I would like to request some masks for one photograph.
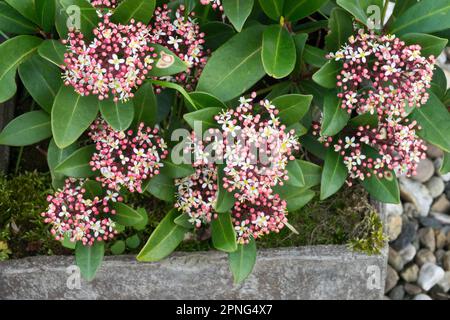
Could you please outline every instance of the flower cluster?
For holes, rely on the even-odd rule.
[[[66,235],[73,242],[81,241],[85,245],[93,245],[95,241],[105,241],[113,238],[118,233],[115,229],[115,224],[111,219],[111,215],[115,214],[114,210],[110,208],[112,202],[122,201],[122,199],[117,193],[109,192],[107,196],[103,197],[96,197],[92,199],[87,198],[84,186],[87,180],[79,179],[67,179],[64,188],[58,191],[53,195],[49,195],[47,199],[49,205],[47,211],[41,214],[45,223],[52,224],[51,233],[55,236],[56,240],[62,240]]]
[[[199,227],[210,222],[216,215],[213,210],[217,200],[218,183],[222,183],[229,193],[233,193],[236,200],[231,211],[236,232],[238,242],[243,244],[248,242],[250,236],[256,239],[270,232],[277,232],[282,229],[287,221],[286,202],[281,200],[277,194],[273,194],[273,186],[282,185],[288,178],[286,167],[289,160],[294,160],[293,152],[299,149],[299,144],[293,131],[287,132],[285,126],[281,124],[277,116],[279,112],[269,101],[262,101],[258,106],[253,106],[254,93],[250,99],[241,98],[239,106],[234,110],[227,110],[215,117],[216,122],[220,125],[221,129],[209,130],[205,138],[208,148],[193,133],[184,152],[193,155],[195,174],[175,181],[178,190],[176,207],[181,211],[188,214],[192,223]],[[224,159],[224,174],[223,181],[218,181],[218,168],[214,159]]]
[[[399,39],[392,35],[378,35],[360,30],[357,35],[349,38],[349,42],[340,50],[335,53],[330,54],[330,58],[343,62],[343,69],[337,77],[337,85],[341,90],[337,96],[343,101],[341,107],[351,113],[372,115],[377,121],[377,125],[362,125],[354,128],[346,127],[343,131],[343,137],[334,142],[331,137],[322,136],[318,138],[328,146],[332,143],[335,151],[340,153],[343,157],[351,178],[363,180],[373,174],[382,177],[389,174],[392,169],[397,175],[414,175],[418,164],[425,156],[426,145],[417,135],[417,122],[408,120],[407,115],[412,108],[419,107],[427,102],[429,96],[426,91],[430,86],[433,75],[435,57],[426,58],[421,55],[421,47],[417,45],[407,45]],[[320,124],[313,123],[313,135],[320,135]],[[377,156],[370,156],[368,151],[370,147],[376,150]]]
[[[92,0],[90,1],[92,5],[93,6],[97,8],[114,8],[117,6],[118,0]]]
[[[184,5],[176,9],[174,19],[172,19],[172,11],[166,4],[161,7],[156,8],[151,33],[152,42],[163,45],[178,55],[178,57],[186,63],[188,67],[188,71],[172,76],[168,76],[163,79],[182,84],[188,90],[192,90],[195,86],[206,63],[205,51],[203,47],[204,39],[204,33],[200,32],[200,29],[194,18],[194,13],[186,14]]]
[[[204,5],[209,5],[211,4],[213,9],[215,10],[218,9],[221,11],[223,11],[222,0],[200,0],[201,4]]]
[[[141,85],[147,74],[152,68],[156,54],[151,44],[151,39],[148,27],[140,22],[136,23],[132,20],[128,25],[115,24],[109,21],[109,14],[104,14],[103,19],[93,31],[95,39],[88,44],[84,39],[84,35],[76,31],[69,31],[68,40],[63,40],[68,47],[68,51],[65,55],[64,77],[65,85],[71,85],[81,95],[95,94],[101,100],[113,97],[115,101],[121,100],[125,102],[134,96],[133,91],[137,86]]]
[[[121,131],[116,131],[102,120],[97,120],[91,127],[89,134],[96,146],[97,151],[93,156],[90,164],[93,170],[101,173],[97,180],[110,189],[119,191],[121,187],[125,187],[131,192],[142,192],[142,185],[143,181],[155,175],[159,174],[159,170],[163,166],[162,160],[166,158],[168,153],[167,147],[163,139],[158,136],[158,129],[147,128],[142,122],[139,126],[136,132],[129,130],[125,132]]]
[[[226,162],[224,185],[230,192],[235,192],[235,196],[241,201],[248,200],[253,201],[259,198],[261,194],[271,194],[273,187],[288,179],[286,167],[289,161],[294,159],[293,152],[300,148],[294,129],[288,132],[277,116],[279,112],[268,100],[260,102],[258,110],[252,104],[253,98],[247,99],[243,97],[240,100],[240,104],[235,110],[229,109],[214,118],[221,127],[225,145],[224,158]]]

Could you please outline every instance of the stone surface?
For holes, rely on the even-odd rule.
[[[389,240],[392,241],[398,238],[402,230],[402,217],[399,215],[388,215],[387,219],[386,230]]]
[[[437,285],[441,291],[445,293],[449,291],[450,289],[450,271],[446,271],[448,272],[445,272],[444,276],[437,284]]]
[[[419,267],[415,264],[412,264],[403,270],[400,275],[403,280],[407,282],[416,282],[418,278],[419,271]]]
[[[418,251],[416,256],[415,259],[416,264],[420,267],[425,264],[428,263],[436,263],[436,258],[433,253],[428,249],[422,249]]]
[[[262,250],[258,250],[258,258],[253,272],[243,284],[234,285],[230,274],[226,255],[218,252],[176,253],[160,262],[154,263],[139,263],[131,256],[106,257],[95,279],[90,284],[81,279],[81,289],[68,289],[67,284],[68,278],[67,267],[74,264],[74,257],[36,257],[0,262],[0,299],[182,299],[269,299],[383,299],[385,270],[387,262],[387,248],[380,256],[369,256],[351,252],[344,246],[314,246],[308,247]]]
[[[403,268],[405,263],[403,260],[402,256],[397,251],[392,248],[389,248],[388,259],[388,261],[389,265],[397,271],[401,271]]]
[[[439,158],[443,157],[443,151],[439,148],[433,145],[429,144],[428,143],[426,152],[428,156],[429,157],[433,159]]]
[[[444,270],[449,271],[450,271],[450,251],[449,251],[445,253],[442,258],[442,263]]]
[[[399,252],[400,255],[404,264],[408,263],[413,260],[415,256],[417,251],[416,247],[412,244],[410,244],[407,246]]]
[[[449,225],[450,223],[450,215],[443,213],[437,212],[433,212],[432,211],[431,216],[438,221],[443,224]]]
[[[446,236],[445,232],[441,229],[436,229],[435,232],[435,238],[436,248],[439,249],[443,249],[446,245]]]
[[[443,182],[442,178],[434,176],[428,181],[425,184],[430,193],[430,195],[434,198],[436,198],[442,194],[444,193],[445,187],[444,180]]]
[[[431,211],[436,212],[444,213],[449,211],[450,209],[450,202],[445,195],[441,195],[433,204],[431,207]]]
[[[401,250],[410,244],[414,240],[416,236],[417,224],[413,222],[409,221],[405,222],[407,223],[403,223],[402,229],[401,233],[395,241],[391,242],[391,246],[396,250],[399,251]]]
[[[420,294],[422,291],[422,289],[418,286],[414,284],[408,283],[406,283],[404,287],[405,291],[408,295],[413,296]]]
[[[429,296],[425,294],[420,294],[416,296],[415,296],[413,300],[431,300],[433,299]]]
[[[423,183],[427,181],[433,176],[435,169],[434,170],[434,165],[432,161],[428,159],[424,159],[419,162],[419,163],[417,167],[417,174],[411,178],[415,180]]]
[[[429,228],[423,228],[419,230],[419,239],[422,246],[423,247],[428,249],[432,252],[434,252],[436,248],[435,235],[434,231],[433,229],[428,227]]]
[[[403,286],[402,285],[398,285],[391,290],[389,294],[389,298],[392,300],[403,300],[405,296],[405,291]]]
[[[400,202],[400,204],[385,204],[385,213],[387,216],[394,215],[402,215],[403,211],[403,206]]]
[[[406,178],[402,177],[400,180],[400,186],[401,194],[402,198],[414,204],[420,217],[427,216],[430,208],[433,201],[433,197],[430,194],[428,190],[424,185],[419,182]]]
[[[441,281],[444,276],[445,273],[443,269],[436,265],[431,263],[427,263],[422,266],[420,270],[419,275],[417,282],[420,287],[424,290],[427,291],[429,290],[440,281]]]
[[[399,277],[396,271],[389,265],[387,267],[386,279],[385,290],[386,293],[396,286],[399,280]]]

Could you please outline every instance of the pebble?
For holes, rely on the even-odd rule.
[[[436,198],[442,194],[444,193],[445,187],[444,181],[440,177],[434,176],[428,182],[427,181],[425,185],[429,191],[431,196],[434,198]]]
[[[445,293],[448,292],[450,289],[450,271],[446,271],[448,272],[445,272],[444,276],[437,284],[437,285],[441,291]]]
[[[443,194],[435,201],[431,207],[431,211],[436,212],[444,213],[450,211],[450,202],[444,194]]]
[[[427,291],[429,290],[440,281],[441,281],[445,274],[444,270],[440,267],[432,263],[427,263],[422,266],[420,270],[419,275],[417,282],[420,287],[424,290]]]
[[[412,299],[414,300],[432,300],[431,297],[425,294],[419,294]]]
[[[419,182],[409,179],[402,177],[400,180],[400,189],[402,198],[414,204],[417,210],[418,215],[422,217],[427,216],[430,208],[433,201],[433,198],[428,190],[424,185]]]
[[[418,286],[414,284],[408,283],[407,282],[404,286],[405,291],[408,295],[413,296],[420,294],[422,291],[422,289]]]
[[[419,216],[417,212],[417,210],[414,204],[410,203],[411,202],[407,202],[403,204],[404,211],[404,215],[410,218],[416,217]]]
[[[447,238],[445,232],[441,229],[437,229],[433,232],[435,232],[435,237],[436,249],[443,249],[446,245]]]
[[[412,283],[417,281],[419,272],[419,268],[416,264],[412,264],[403,270],[400,275],[401,277],[404,281]]]
[[[428,249],[432,252],[434,252],[436,248],[435,235],[434,231],[432,228],[426,227],[428,228],[423,228],[419,230],[418,235],[419,233],[419,239],[422,246]]]
[[[442,227],[442,223],[434,218],[432,217],[423,217],[419,219],[421,225],[425,227],[430,227],[436,229],[436,228],[440,228]]]
[[[426,152],[428,156],[429,157],[433,159],[442,158],[444,154],[442,150],[439,148],[433,145],[429,144],[428,146],[427,144],[427,148]]]
[[[446,253],[446,251],[442,249],[439,249],[435,251],[434,254],[436,258],[436,263],[441,266],[443,265],[443,260],[444,256]]]
[[[438,221],[443,224],[449,225],[450,223],[450,215],[438,212],[433,212],[432,211],[431,216]]]
[[[391,290],[389,294],[389,298],[392,300],[403,300],[405,296],[405,291],[403,286],[402,285],[398,285]]]
[[[399,252],[400,257],[402,258],[403,264],[403,265],[408,263],[413,260],[416,255],[417,251],[416,247],[412,244],[410,244],[407,246]]]
[[[445,183],[446,182],[450,182],[450,173],[448,173],[441,175],[441,176]]]
[[[400,204],[385,204],[385,211],[387,216],[394,215],[402,215],[403,211],[403,206],[400,202]]]
[[[386,231],[390,241],[397,239],[400,234],[402,230],[402,217],[399,215],[389,215],[387,218],[387,222]]]
[[[450,271],[450,251],[448,251],[443,255],[442,260],[442,265],[445,271]]]
[[[389,248],[388,259],[388,261],[389,265],[397,271],[401,271],[403,268],[405,263],[402,258],[402,257],[398,252],[391,248]]]
[[[399,279],[399,277],[397,273],[392,267],[388,265],[387,268],[386,283],[385,287],[385,291],[386,293],[388,292],[395,287]]]
[[[415,257],[415,263],[420,267],[427,263],[436,263],[436,258],[433,253],[428,249],[422,249],[418,251],[416,256]]]
[[[419,163],[417,167],[417,174],[411,178],[415,180],[423,183],[429,180],[434,174],[435,169],[434,165],[432,161],[428,159],[424,159],[419,162]]]
[[[395,250],[399,251],[403,249],[407,246],[412,242],[413,242],[416,236],[417,224],[411,221],[407,221],[406,223],[403,223],[402,230],[400,234],[396,240],[392,242],[391,241],[391,245]]]

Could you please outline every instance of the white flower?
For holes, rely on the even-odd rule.
[[[109,59],[108,62],[113,65],[114,65],[115,70],[119,70],[120,68],[120,64],[124,63],[125,61],[124,59],[120,59],[118,58],[117,54],[113,54],[112,57],[112,59]]]
[[[355,137],[349,138],[350,137],[345,137],[345,143],[346,143],[344,147],[346,149],[348,149],[350,147],[356,147],[355,141]]]
[[[169,36],[169,40],[167,42],[168,44],[173,45],[173,46],[177,51],[179,48],[179,43],[182,43],[183,40],[181,39],[179,39],[175,37]]]

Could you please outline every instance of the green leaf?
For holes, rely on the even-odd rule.
[[[42,111],[31,111],[33,112],[28,112],[14,119],[4,128],[0,134],[0,144],[12,146],[25,146],[34,144],[50,137],[51,137],[51,133],[50,118],[48,114]]]
[[[214,209],[218,213],[226,213],[230,211],[233,207],[235,203],[236,200],[234,196],[235,192],[230,192],[226,189],[224,188],[223,183],[223,179],[225,174],[224,171],[225,165],[219,165],[218,168],[218,173],[217,184],[218,182],[217,198]]]
[[[419,108],[415,108],[411,114],[409,119],[416,120],[422,129],[417,131],[418,135],[423,139],[437,146],[446,152],[450,152],[450,115],[447,109],[437,97],[430,91],[430,97],[427,103]]]
[[[214,247],[218,250],[226,252],[233,252],[237,250],[237,246],[236,235],[232,221],[231,214],[228,212],[218,214],[218,218],[212,220],[211,225],[211,231],[212,243]]]
[[[66,51],[66,48],[60,41],[56,40],[44,40],[38,48],[38,52],[40,56],[59,67],[60,67],[65,64],[64,63],[64,55]]]
[[[36,14],[39,25],[41,26],[43,30],[47,32],[51,32],[54,25],[55,19],[55,15],[56,5],[55,0],[34,0],[35,2],[36,10]]]
[[[96,175],[89,164],[92,158],[92,157],[96,150],[94,145],[88,145],[77,150],[70,155],[64,160],[55,167],[54,171],[55,173],[64,174],[65,176],[77,178],[84,178]]]
[[[232,37],[236,34],[235,30],[228,24],[216,21],[211,21],[213,22],[209,22],[202,26],[202,30],[205,34],[204,41],[205,39],[205,47],[206,47],[213,51],[220,47],[220,46],[228,41]]]
[[[267,16],[272,19],[272,20],[279,21],[279,20],[283,14],[284,0],[259,0],[259,3],[262,9]]]
[[[189,94],[191,98],[195,103],[196,108],[199,109],[203,109],[211,107],[223,109],[227,109],[227,106],[221,101],[216,97],[211,94],[204,92],[200,92],[196,91],[196,92],[189,93]],[[194,107],[190,105],[188,101],[186,101],[187,105],[190,107],[191,111]]]
[[[85,196],[88,199],[93,199],[96,197],[103,197],[106,193],[103,188],[101,183],[97,181],[93,180],[86,180],[83,184],[83,188],[86,189]]]
[[[323,117],[323,122],[321,130],[321,134],[328,136],[333,136],[339,133],[347,124],[350,118],[350,114],[346,110],[342,109],[341,104],[342,106],[341,100],[337,96],[336,92],[332,91],[326,95],[324,100]]]
[[[194,109],[198,109],[197,108],[194,102],[190,97],[186,90],[181,86],[177,84],[170,82],[166,81],[154,80],[150,80],[150,82],[156,85],[163,87],[170,88],[176,90],[188,101],[190,105],[194,107]],[[161,96],[161,95],[162,94],[158,95]]]
[[[307,0],[285,0],[284,8],[283,12],[286,19],[293,22],[304,18],[310,15],[320,9],[328,0],[313,0],[315,1]]]
[[[80,31],[83,35],[85,39],[90,40],[92,37],[92,31],[97,27],[100,20],[97,14],[96,9],[91,5],[90,1],[82,0],[60,0],[59,2],[61,6],[57,6],[56,11],[58,16],[60,14],[60,22],[58,32],[61,36],[61,38],[65,38],[65,33],[67,33],[67,23],[71,21],[79,15],[80,21]],[[57,25],[58,28],[58,21],[56,21]]]
[[[315,82],[323,87],[330,89],[332,89],[336,87],[337,80],[337,76],[339,73],[341,68],[338,62],[331,60],[330,60],[317,71],[312,77],[314,81]]]
[[[280,96],[274,99],[272,103],[279,111],[278,115],[284,125],[289,126],[298,122],[303,118],[308,111],[310,107],[312,99],[312,95],[290,94],[288,95]]]
[[[185,233],[189,230],[174,223],[174,221],[179,215],[178,209],[172,209],[159,224],[150,237],[146,244],[137,256],[138,261],[152,262],[161,260],[171,254],[181,242],[184,239]]]
[[[6,4],[7,3],[21,14],[22,16],[35,23],[37,23],[40,21],[37,19],[36,8],[36,0],[5,0]]]
[[[102,263],[104,255],[104,241],[95,241],[92,246],[84,245],[80,242],[77,242],[75,252],[76,263],[80,270],[82,276],[88,281],[90,281],[94,279],[97,272]]]
[[[305,62],[315,67],[320,68],[329,61],[326,57],[327,53],[323,50],[319,48],[314,47],[310,45],[305,45],[303,56]]]
[[[62,188],[64,184],[65,176],[61,174],[54,172],[55,168],[70,155],[77,150],[77,146],[75,144],[71,145],[66,148],[62,149],[58,148],[56,144],[52,138],[47,151],[47,161],[50,171],[52,178],[52,184],[55,189]]]
[[[352,14],[359,21],[367,26],[369,21],[368,10],[370,6],[377,6],[380,10],[380,14],[383,9],[383,0],[336,0],[337,4]]]
[[[141,241],[138,235],[136,234],[132,236],[127,238],[126,240],[126,244],[128,248],[133,249],[134,249],[138,248],[141,242]]]
[[[378,118],[377,114],[371,114],[369,111],[365,113],[357,116],[351,119],[350,118],[349,124],[351,127],[356,128],[359,126],[364,126],[368,125],[372,128],[377,127],[378,125]]]
[[[141,224],[143,221],[142,215],[137,212],[137,211],[130,207],[125,204],[118,202],[112,203],[112,207],[115,211],[116,209],[116,214],[112,216],[112,219],[116,222],[124,226],[129,227],[133,227],[133,226]]]
[[[432,55],[438,57],[447,45],[448,41],[447,39],[440,38],[432,35],[419,33],[409,33],[400,37],[407,45],[411,45],[418,44],[422,47],[421,51],[421,55],[427,57]]]
[[[422,0],[411,7],[395,20],[390,29],[390,32],[399,36],[409,33],[415,32],[416,33],[432,33],[450,28],[450,2],[447,0]]]
[[[233,275],[235,285],[243,281],[250,275],[254,267],[256,260],[257,252],[255,240],[251,236],[249,239],[249,243],[244,245],[240,244],[237,246],[237,250],[235,252],[229,253],[229,261],[230,269]]]
[[[450,153],[446,152],[444,155],[443,162],[439,172],[441,173],[439,174],[446,174],[450,172]]]
[[[435,68],[431,84],[431,90],[440,100],[444,100],[445,98],[446,93],[447,89],[447,77],[443,70],[438,66],[435,66]]]
[[[193,223],[189,221],[190,219],[189,215],[184,213],[182,214],[180,214],[174,221],[174,223],[186,229],[193,229],[194,227]]]
[[[348,40],[350,36],[354,33],[352,17],[347,12],[340,8],[337,7],[332,10],[328,25],[329,30],[330,30],[328,34],[325,38],[325,46],[328,51],[336,51],[340,49]]]
[[[168,176],[169,177],[174,179],[186,177],[191,175],[195,173],[195,171],[192,166],[193,165],[187,164],[174,164],[173,162],[169,161],[163,161],[164,166],[162,167],[161,172]]]
[[[21,63],[35,52],[37,48],[42,41],[41,39],[33,36],[25,35],[20,35],[6,41],[0,45],[0,98],[0,103],[10,99],[15,93],[17,89],[15,81],[15,72],[19,64]]]
[[[68,232],[67,231],[64,235],[63,239],[61,240],[60,241],[63,247],[67,248],[68,249],[74,250],[76,247],[77,242],[73,242],[70,240],[70,236]]]
[[[124,241],[122,240],[118,240],[114,242],[114,243],[110,248],[113,255],[120,255],[124,253],[126,248],[126,245]]]
[[[314,136],[310,133],[305,135],[300,138],[300,141],[302,145],[307,151],[311,153],[315,156],[320,159],[325,159],[327,149],[318,141],[316,136]]]
[[[123,131],[129,128],[129,127],[133,121],[134,115],[134,106],[131,100],[124,103],[119,101],[115,103],[112,98],[107,100],[103,100],[99,102],[100,111],[104,119],[114,130],[119,131]]]
[[[136,92],[133,100],[134,110],[134,116],[133,127],[136,127],[142,122],[151,127],[155,126],[157,122],[157,101],[151,83],[145,82]]]
[[[322,168],[319,166],[313,163],[302,160],[296,160],[299,164],[302,170],[303,175],[305,182],[305,188],[311,188],[320,184],[322,172]]]
[[[176,192],[173,179],[165,175],[160,173],[152,178],[149,182],[147,187],[147,191],[148,191],[153,195],[159,199],[169,202],[174,202],[175,191]]]
[[[262,63],[267,74],[274,78],[279,79],[286,77],[294,70],[296,62],[296,50],[294,40],[286,29],[279,25],[274,25],[266,28],[263,35],[262,58]]]
[[[419,1],[415,0],[396,0],[394,9],[393,14],[394,17],[398,17],[404,13],[407,9],[411,7]]]
[[[9,5],[3,2],[0,2],[0,30],[6,33],[17,34],[32,34],[37,33],[38,27],[24,17]]]
[[[286,183],[295,187],[304,187],[305,185],[305,179],[303,175],[302,168],[299,162],[297,161],[289,161],[289,162],[286,167],[287,172],[288,170],[288,175],[289,179]]]
[[[329,197],[337,192],[342,186],[345,183],[348,173],[347,169],[343,162],[343,158],[340,154],[336,152],[330,147],[327,151],[324,165],[322,173],[321,184],[321,190],[320,199],[323,200]]]
[[[190,125],[192,129],[196,129],[195,125],[201,123],[202,132],[210,128],[215,128],[219,125],[214,121],[214,116],[218,115],[222,110],[222,108],[212,107],[210,108],[205,108],[200,110],[185,114],[183,117],[186,122]]]
[[[143,208],[139,208],[135,211],[141,216],[141,223],[133,226],[134,229],[138,231],[146,230],[145,229],[148,223],[148,215],[147,211]]]
[[[155,8],[155,0],[122,0],[114,11],[113,15],[110,17],[113,22],[124,24],[128,24],[131,19],[145,23],[148,23],[152,16]]]
[[[172,75],[177,74],[183,72],[187,70],[187,64],[177,56],[177,55],[167,48],[158,44],[151,44],[155,49],[154,53],[156,53],[158,57],[154,64],[152,69],[148,72],[148,76],[153,77],[163,77]]]
[[[61,148],[65,148],[77,140],[93,122],[97,116],[98,112],[98,100],[94,95],[86,96],[82,96],[73,91],[72,87],[61,86],[61,87],[55,99],[52,111],[52,131],[56,144]]]
[[[300,188],[291,186],[287,184],[281,187],[277,187],[276,190],[280,197],[287,202],[287,210],[290,212],[296,211],[302,208],[314,198],[316,193],[313,191],[306,188]]]
[[[18,71],[23,84],[35,101],[48,113],[50,113],[57,93],[62,84],[60,69],[38,55],[35,54],[25,61],[19,66]]]
[[[216,51],[209,60],[202,73],[197,87],[197,91],[203,91],[214,95],[222,101],[228,101],[233,99],[240,95],[249,89],[265,75],[265,71],[261,61],[262,37],[264,27],[260,25],[256,25],[246,29],[233,37]]]
[[[252,11],[254,3],[254,0],[222,0],[222,4],[224,11],[225,16],[227,17],[238,32],[241,32],[242,28],[246,21]]]

